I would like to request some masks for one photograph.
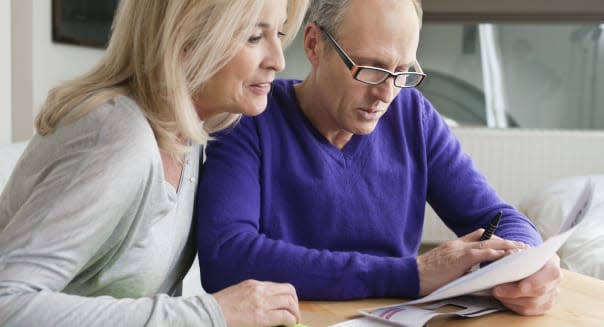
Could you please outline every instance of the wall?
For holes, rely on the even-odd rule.
[[[4,72],[0,74],[0,144],[10,143],[11,139],[12,129],[11,100],[11,16],[11,5],[9,1],[0,1],[0,42],[5,50],[0,51],[0,72]]]
[[[49,90],[61,82],[75,77],[87,71],[101,58],[103,51],[92,48],[53,43],[51,31],[51,1],[37,1],[33,6],[33,0],[12,0],[10,1],[0,1],[0,44],[9,44],[12,49],[12,75],[4,74],[0,77],[0,114],[0,144],[29,139],[33,134],[33,120],[43,103]],[[287,64],[285,71],[278,75],[282,77],[304,78],[310,68],[302,49],[300,32],[298,39],[286,50]],[[9,52],[0,52],[0,71],[11,71],[3,67],[11,64]],[[12,33],[12,45],[9,40]],[[12,105],[10,99],[12,94]],[[12,83],[12,93],[10,89]]]
[[[297,33],[296,37],[292,43],[284,51],[286,62],[286,66],[284,70],[278,74],[278,78],[287,78],[304,79],[310,71],[311,66],[307,59],[303,49],[303,35],[304,33],[303,28]]]
[[[87,71],[101,58],[103,51],[92,48],[53,43],[51,31],[51,1],[37,1],[33,6],[33,0],[13,0],[9,1],[0,1],[0,43],[9,44],[12,17],[12,81],[9,74],[3,74],[0,80],[0,115],[0,144],[29,139],[33,134],[33,120],[43,103],[49,90],[61,82],[75,77]],[[287,49],[287,67],[280,77],[304,78],[309,69],[309,65],[301,48],[301,37]],[[0,56],[0,71],[11,71],[2,65],[10,65],[8,53],[1,52]],[[12,82],[12,93],[9,90]],[[12,13],[9,9],[12,3]],[[10,100],[12,94],[12,105]]]
[[[33,134],[33,119],[44,102],[49,90],[61,82],[74,78],[90,69],[101,57],[104,51],[97,49],[52,43],[51,8],[51,1],[19,0],[12,0],[12,52],[13,56],[12,69],[12,141],[16,141],[29,139]]]

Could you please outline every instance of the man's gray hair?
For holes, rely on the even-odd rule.
[[[335,36],[341,22],[348,6],[350,0],[311,0],[304,20],[304,24],[310,23],[314,23],[323,28],[331,34]]]
[[[349,3],[349,0],[311,0],[304,21],[304,26],[308,23],[315,23],[319,26],[324,28],[328,32],[335,37],[337,37],[339,27],[342,21]],[[423,13],[422,11],[421,0],[412,0],[420,21],[420,27]]]

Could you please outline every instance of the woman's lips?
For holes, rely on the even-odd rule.
[[[260,83],[251,84],[247,87],[254,93],[260,95],[266,95],[270,92],[272,83],[270,82],[264,82]]]

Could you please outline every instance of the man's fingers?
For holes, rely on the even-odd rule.
[[[472,232],[461,237],[459,239],[467,242],[473,242],[478,241],[484,231],[483,227]]]
[[[553,297],[549,297],[547,298],[526,298],[516,299],[513,301],[503,300],[499,300],[504,305],[511,310],[521,315],[527,316],[531,316],[542,315],[553,307]]]
[[[471,242],[467,244],[473,248],[484,249],[509,250],[519,250],[524,249],[528,247],[525,243],[497,238],[493,238],[488,240],[475,242]]]
[[[520,294],[518,293],[509,293],[510,297],[503,297],[499,295],[501,291],[494,290],[493,295],[503,304],[510,309],[522,315],[541,315],[552,308],[554,298],[559,294],[560,290],[557,286],[546,291],[542,289],[534,296],[515,296]]]

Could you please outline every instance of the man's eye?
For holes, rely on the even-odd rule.
[[[280,39],[282,39],[287,35],[284,33],[279,31],[277,34]]]

